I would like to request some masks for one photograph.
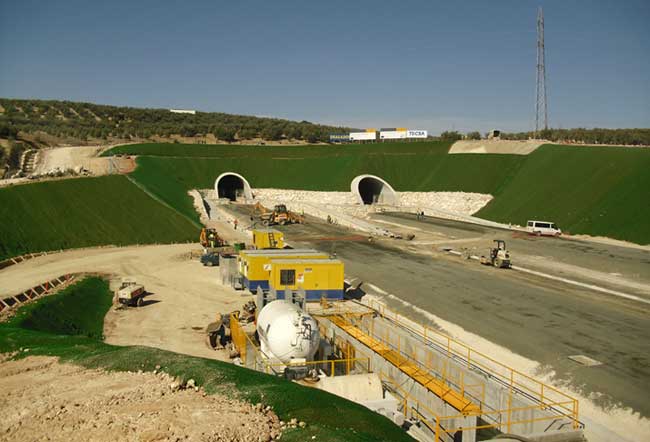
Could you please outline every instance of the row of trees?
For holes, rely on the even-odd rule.
[[[625,145],[650,145],[650,129],[604,129],[598,128],[592,129],[577,128],[573,129],[549,129],[538,132],[500,133],[501,139],[516,140],[541,139],[559,143],[590,144]],[[476,140],[487,138],[487,133],[483,137],[479,131],[468,132],[466,135],[456,131],[445,131],[438,138],[444,141],[455,141],[463,139]]]
[[[0,117],[0,133],[0,137],[9,138],[16,135],[18,131],[29,133],[43,132],[61,138],[74,138],[84,140],[91,138],[101,139],[118,138],[124,139],[135,138],[168,137],[174,135],[189,137],[205,136],[211,134],[220,140],[229,142],[239,139],[263,138],[267,140],[294,139],[311,142],[328,141],[330,133],[348,131],[348,128],[335,127],[314,124],[307,121],[297,122],[287,120],[217,113],[198,112],[194,115],[173,113],[165,109],[145,109],[110,106],[65,101],[0,99],[0,104],[4,110]]]
[[[578,128],[572,129],[551,129],[543,130],[538,133],[531,132],[509,133],[501,133],[501,139],[522,140],[533,138],[542,139],[560,143],[626,145],[650,145],[650,129],[637,128],[625,129],[612,129],[596,128],[592,129]]]

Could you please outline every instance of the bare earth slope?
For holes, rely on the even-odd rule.
[[[0,424],[0,439],[7,441],[41,440],[74,442],[137,441],[185,440],[200,441],[268,441],[279,434],[279,419],[271,412],[264,412],[251,405],[218,395],[206,395],[199,389],[172,389],[175,380],[163,373],[106,372],[99,370],[89,370],[74,365],[58,363],[56,358],[38,356],[0,363],[0,412],[3,418]]]

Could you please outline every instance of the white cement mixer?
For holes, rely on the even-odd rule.
[[[284,300],[275,300],[263,307],[258,316],[257,327],[262,352],[270,356],[274,356],[284,363],[289,363],[293,359],[302,359],[311,360],[318,348],[320,339],[318,325],[316,321],[307,313],[301,310],[299,306]]]

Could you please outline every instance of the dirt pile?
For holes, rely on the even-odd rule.
[[[207,395],[190,380],[183,389],[178,381],[164,373],[109,372],[85,369],[74,365],[58,363],[55,357],[29,357],[21,360],[0,362],[0,411],[3,417],[0,427],[0,439],[8,441],[40,440],[73,442],[100,441],[178,441],[183,440],[221,442],[232,441],[270,441],[280,436],[280,421],[273,412],[259,405],[255,406],[219,395]]]

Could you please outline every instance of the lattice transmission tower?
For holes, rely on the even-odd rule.
[[[544,20],[542,7],[539,7],[537,17],[537,62],[536,85],[536,108],[535,131],[535,136],[538,137],[541,129],[548,129],[548,120],[547,97],[546,80],[545,57],[544,34]]]

